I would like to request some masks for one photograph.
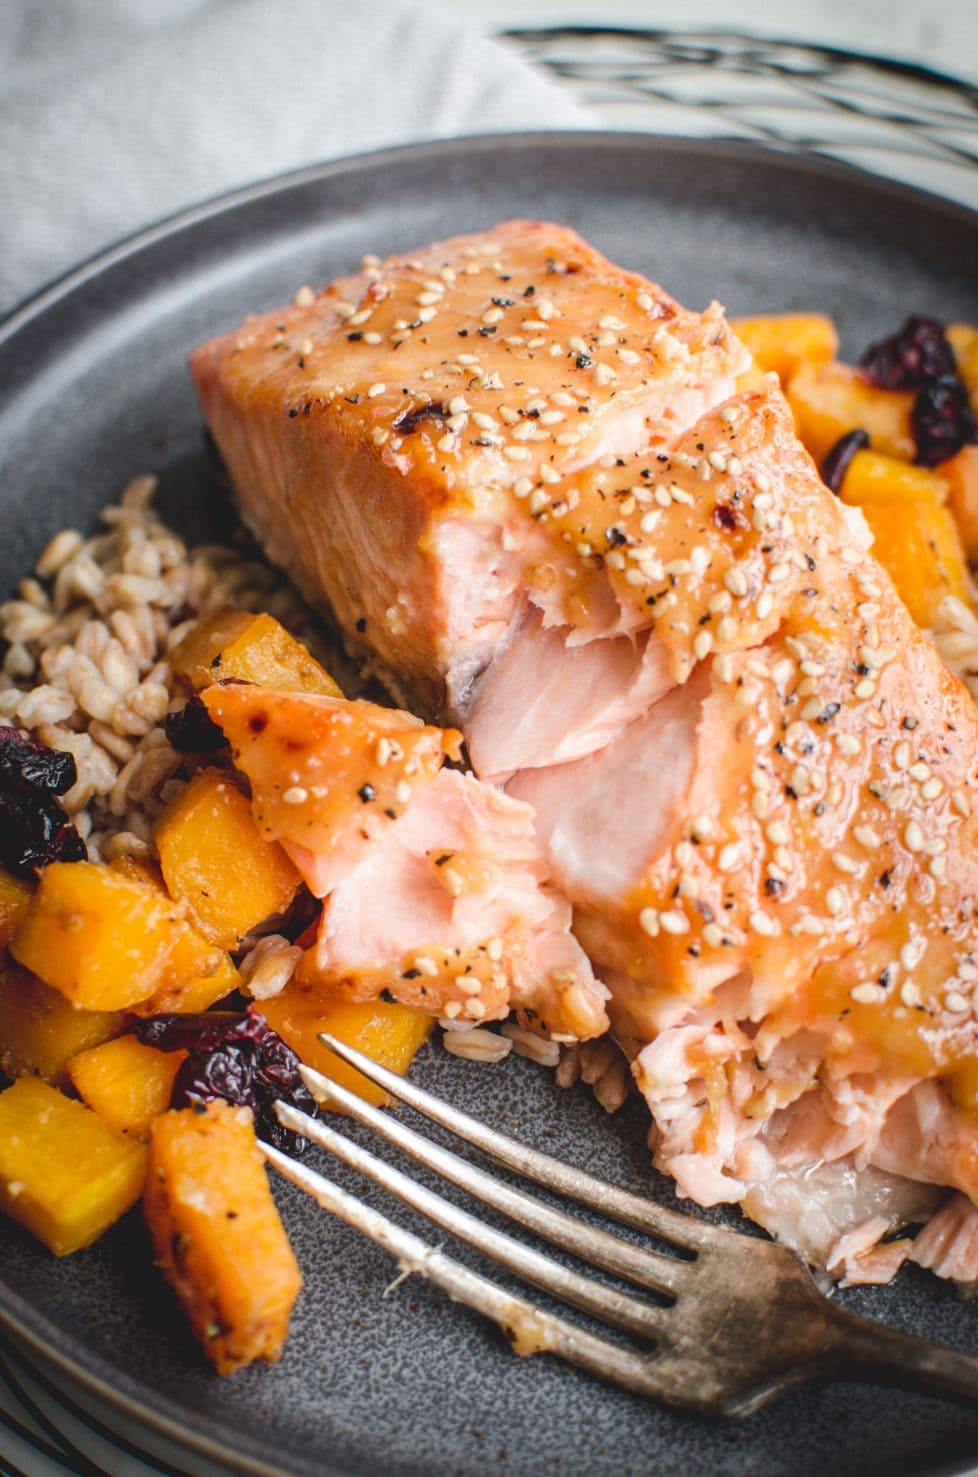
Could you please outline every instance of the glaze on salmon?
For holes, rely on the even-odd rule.
[[[203,410],[227,464],[246,520],[309,596],[329,602],[350,639],[365,644],[421,712],[450,714],[464,733],[476,772],[528,807],[550,876],[574,909],[574,931],[612,992],[609,1015],[653,1116],[655,1160],[700,1204],[735,1201],[818,1263],[855,1280],[886,1280],[907,1255],[949,1276],[978,1276],[978,874],[978,712],[913,624],[871,552],[862,516],[833,499],[798,441],[776,381],[737,395],[733,379],[748,362],[716,306],[694,314],[555,225],[513,222],[381,263],[327,289],[312,305],[262,317],[196,351],[192,363]],[[933,1217],[919,1238],[880,1243],[893,1228]]]

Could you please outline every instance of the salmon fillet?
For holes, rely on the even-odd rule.
[[[608,1013],[652,1114],[655,1160],[699,1203],[735,1202],[819,1263],[853,1279],[885,1280],[908,1255],[948,1276],[973,1262],[978,1239],[968,1208],[978,1205],[978,929],[975,867],[978,712],[913,624],[871,552],[863,517],[831,497],[797,438],[776,381],[737,395],[734,379],[748,361],[716,306],[693,314],[655,285],[613,266],[564,227],[513,222],[379,263],[329,288],[310,306],[264,316],[198,350],[191,361],[203,410],[227,465],[246,522],[310,597],[330,605],[351,641],[366,647],[425,716],[450,715],[464,733],[475,771],[532,814],[549,881],[574,909],[574,931],[612,995]],[[927,1220],[950,1189],[955,1192],[916,1240],[883,1241],[894,1227]]]
[[[536,1031],[567,1040],[586,1039],[607,1030],[606,992],[570,930],[571,910],[565,899],[548,886],[529,807],[466,774],[441,767],[446,756],[457,755],[458,734],[426,726],[410,715],[366,702],[273,691],[250,684],[228,683],[205,689],[201,699],[231,745],[235,761],[251,785],[253,813],[264,834],[283,845],[313,894],[325,900],[317,942],[299,965],[298,978],[359,1001],[385,995],[430,1013],[476,1024],[518,1011],[523,1023]]]

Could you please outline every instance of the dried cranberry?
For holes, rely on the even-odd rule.
[[[75,761],[72,755],[66,752],[49,748],[29,739],[12,727],[0,727],[0,785],[5,789],[11,784],[24,784],[54,795],[65,794],[76,781],[77,773]]]
[[[176,1075],[171,1102],[174,1109],[217,1099],[252,1108],[258,1136],[289,1153],[302,1154],[307,1140],[282,1127],[275,1114],[274,1103],[278,1099],[311,1116],[316,1113],[316,1104],[299,1074],[299,1059],[257,1010],[161,1016],[137,1023],[135,1030],[139,1041],[165,1051],[188,1050],[188,1056]]]
[[[51,862],[84,860],[87,856],[85,843],[55,797],[69,790],[78,776],[72,755],[35,743],[10,727],[0,727],[0,864],[16,875],[31,880],[39,869]]]
[[[201,698],[195,695],[189,699],[182,709],[167,714],[164,725],[167,738],[173,748],[182,753],[196,754],[213,752],[226,746],[226,740],[222,731],[211,718]]]
[[[823,482],[834,494],[839,492],[847,470],[856,452],[869,446],[870,438],[865,429],[860,428],[852,431],[843,436],[834,444],[826,455],[821,465],[820,471]]]
[[[919,391],[912,410],[912,425],[917,449],[915,461],[924,466],[935,466],[953,456],[965,445],[978,443],[978,423],[972,408],[967,388],[955,373],[929,382]]]
[[[943,326],[933,318],[914,315],[909,317],[897,333],[870,346],[861,357],[859,365],[865,379],[879,388],[893,390],[917,389],[929,381],[956,373],[953,352],[944,334]]]

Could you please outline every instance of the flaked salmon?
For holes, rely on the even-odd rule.
[[[549,877],[574,909],[574,931],[612,995],[608,1011],[653,1116],[656,1160],[700,1204],[734,1201],[818,1262],[854,1279],[885,1280],[907,1255],[950,1276],[978,1276],[978,926],[977,903],[978,712],[913,624],[871,552],[862,516],[832,498],[798,440],[775,381],[738,395],[733,381],[748,361],[716,306],[692,314],[653,283],[621,271],[560,226],[515,222],[380,263],[328,289],[310,306],[265,316],[197,351],[192,363],[204,412],[228,466],[247,522],[311,597],[329,602],[351,640],[364,643],[421,712],[450,714],[464,733],[475,770],[532,814]],[[916,1240],[883,1241],[896,1226],[927,1220],[949,1188],[956,1192]]]
[[[272,691],[254,685],[229,683],[205,689],[202,700],[230,743],[236,763],[251,784],[253,814],[265,835],[283,844],[313,894],[325,900],[316,945],[306,955],[298,974],[355,1000],[387,996],[443,1017],[474,1023],[502,1018],[515,1009],[531,1029],[570,1040],[587,1039],[607,1029],[606,994],[570,929],[571,907],[551,887],[534,834],[531,808],[464,773],[442,767],[446,756],[456,755],[459,735],[425,725],[410,715],[365,702]]]

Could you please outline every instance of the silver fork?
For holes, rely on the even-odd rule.
[[[642,1396],[705,1414],[744,1417],[793,1385],[847,1379],[882,1381],[973,1400],[978,1398],[978,1358],[872,1322],[836,1306],[821,1293],[797,1254],[772,1242],[709,1224],[612,1185],[497,1132],[369,1059],[326,1033],[322,1044],[391,1095],[518,1174],[673,1248],[671,1254],[622,1238],[507,1184],[310,1068],[301,1070],[313,1096],[324,1106],[340,1108],[430,1169],[539,1236],[654,1297],[631,1293],[563,1265],[437,1195],[320,1120],[278,1103],[278,1120],[362,1173],[446,1230],[557,1299],[630,1336],[638,1348],[609,1341],[508,1291],[392,1222],[317,1172],[264,1143],[265,1158],[318,1203],[367,1235],[396,1258],[401,1274],[419,1273],[450,1295],[497,1322],[517,1353],[548,1352]]]

